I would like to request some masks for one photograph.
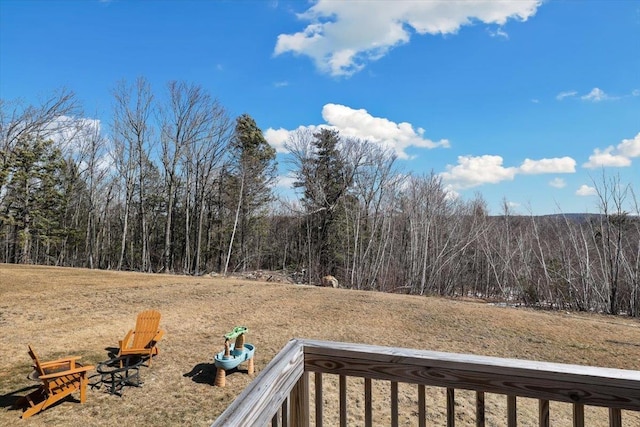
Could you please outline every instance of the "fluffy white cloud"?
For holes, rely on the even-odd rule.
[[[349,76],[361,70],[367,62],[379,59],[393,47],[409,42],[412,31],[418,34],[454,34],[463,26],[479,22],[492,25],[502,26],[510,19],[525,21],[536,13],[537,8],[542,4],[541,0],[498,1],[490,0],[480,0],[465,2],[444,0],[418,1],[397,0],[392,3],[379,1],[344,1],[318,0],[306,11],[298,15],[299,19],[309,22],[305,30],[292,34],[279,34],[273,54],[278,55],[287,52],[308,56],[313,59],[318,69],[334,76]],[[505,37],[506,33],[500,28],[494,33]]]
[[[640,132],[632,139],[625,139],[615,147],[614,146],[610,146],[602,150],[597,147],[589,158],[588,162],[584,163],[583,167],[587,168],[614,167],[629,167],[632,163],[632,158],[636,157],[640,157]]]
[[[407,159],[409,157],[405,150],[410,147],[425,148],[450,147],[449,140],[443,139],[436,142],[424,137],[425,130],[421,128],[414,129],[411,124],[406,122],[396,123],[385,118],[375,117],[370,114],[364,109],[353,109],[349,107],[337,104],[327,104],[323,107],[322,115],[327,124],[338,131],[344,136],[368,140],[377,143],[386,148],[393,150],[399,158]]]
[[[554,158],[537,160],[525,159],[520,167],[503,167],[503,157],[495,155],[485,155],[481,156],[458,156],[458,165],[447,165],[447,171],[439,175],[455,189],[464,189],[486,184],[495,184],[507,180],[513,180],[517,174],[524,174],[528,175],[558,173],[574,173],[576,162],[570,157]],[[565,185],[563,180],[557,178],[549,183],[560,188]]]
[[[453,189],[464,189],[473,187],[488,183],[495,184],[507,180],[513,180],[518,171],[518,168],[512,167],[503,167],[503,157],[495,155],[484,155],[482,156],[459,156],[457,166],[447,165],[447,171],[440,174],[443,180],[450,184]]]
[[[586,168],[613,167],[626,167],[631,165],[631,161],[628,157],[614,153],[614,147],[610,146],[603,150],[596,148],[593,154],[589,156],[589,161],[582,166]]]
[[[269,128],[264,132],[264,137],[271,146],[276,149],[276,152],[283,153],[288,152],[284,146],[287,141],[289,137],[290,131],[282,128],[277,129]]]
[[[617,147],[618,152],[622,155],[631,158],[636,157],[640,157],[640,132],[632,139],[624,139]]]
[[[576,192],[575,194],[579,196],[592,196],[597,195],[597,190],[593,187],[592,187],[582,184]]]
[[[549,181],[549,185],[555,188],[564,188],[566,185],[566,183],[564,179],[560,178],[554,178],[553,180]]]
[[[554,158],[537,160],[525,159],[519,169],[520,172],[524,174],[536,174],[559,173],[574,173],[575,171],[576,161],[570,157],[563,157],[561,158]]]
[[[607,95],[604,91],[596,87],[592,89],[590,93],[583,96],[580,98],[583,100],[595,102],[599,102],[604,100],[611,99],[611,97]]]
[[[326,104],[322,110],[322,115],[327,125],[312,126],[306,127],[314,131],[322,127],[334,129],[340,132],[342,136],[367,140],[393,151],[399,158],[406,159],[410,158],[405,150],[410,147],[425,148],[449,147],[449,141],[445,139],[434,141],[424,137],[425,130],[421,128],[414,129],[411,124],[406,122],[396,123],[385,118],[375,117],[363,109],[353,109],[349,107],[337,104]],[[281,128],[276,130],[270,128],[265,131],[265,139],[279,152],[286,152],[284,145],[292,132]],[[300,127],[296,130],[301,130],[305,127]]]

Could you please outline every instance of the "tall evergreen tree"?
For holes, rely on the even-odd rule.
[[[269,145],[253,118],[246,113],[237,118],[235,131],[230,143],[231,167],[231,185],[229,189],[238,195],[233,199],[237,200],[236,213],[233,230],[233,236],[230,243],[230,250],[234,243],[236,232],[238,236],[239,256],[243,270],[247,267],[247,261],[249,257],[249,242],[254,242],[253,252],[259,251],[260,235],[266,231],[265,219],[267,212],[268,203],[273,199],[271,187],[276,177],[275,149]]]
[[[337,208],[352,185],[355,169],[349,165],[339,147],[341,140],[338,132],[334,130],[323,129],[313,135],[312,148],[309,157],[303,160],[298,171],[298,181],[294,183],[295,187],[304,188],[304,195],[302,201],[307,211],[307,236],[309,240],[309,254],[317,254],[316,276],[329,273],[335,274],[336,264],[335,250],[332,246],[333,237],[337,231],[335,227],[337,214]]]
[[[28,134],[23,134],[17,140],[13,150],[9,152],[1,174],[4,178],[6,192],[0,215],[0,221],[10,225],[11,257],[13,262],[28,263],[36,261],[32,259],[32,250],[36,244],[47,243],[61,234],[59,222],[64,203],[64,187],[65,165],[59,149],[55,148],[52,140],[47,140]]]

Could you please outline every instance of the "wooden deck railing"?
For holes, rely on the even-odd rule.
[[[391,426],[398,426],[398,383],[418,384],[417,425],[426,427],[426,386],[443,387],[446,391],[446,426],[455,426],[455,390],[475,390],[475,426],[485,426],[485,392],[506,395],[507,407],[506,419],[499,424],[511,427],[517,426],[517,398],[533,398],[538,400],[538,426],[550,426],[550,401],[570,403],[573,408],[573,426],[585,426],[585,406],[608,407],[609,426],[623,427],[622,410],[640,411],[640,371],[605,368],[521,360],[335,342],[293,339],[288,343],[258,376],[216,420],[212,426],[309,426],[311,422],[318,427],[323,424],[323,374],[334,374],[338,375],[339,411],[339,426],[347,426],[347,377],[364,378],[364,426],[380,425],[372,416],[372,380],[385,380],[390,382],[390,400]],[[314,400],[310,405],[310,378],[313,372]]]

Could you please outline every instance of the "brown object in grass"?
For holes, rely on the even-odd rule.
[[[337,279],[333,276],[331,275],[327,275],[322,278],[321,283],[323,287],[330,287],[337,288],[339,287],[339,283]]]
[[[125,355],[132,355],[149,356],[148,366],[151,367],[151,360],[153,356],[158,354],[157,342],[163,337],[164,331],[159,329],[159,324],[161,316],[160,312],[153,310],[147,310],[138,314],[135,329],[128,332],[123,340],[119,341],[119,350],[118,357]]]
[[[81,357],[74,356],[41,363],[30,344],[29,347],[29,354],[34,362],[34,367],[39,379],[43,382],[36,390],[21,398],[16,402],[16,406],[28,404],[29,406],[22,415],[23,420],[43,410],[78,390],[80,391],[80,403],[86,402],[86,388],[88,381],[86,373],[95,366],[83,366],[75,362]]]

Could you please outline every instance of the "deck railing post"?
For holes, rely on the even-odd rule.
[[[310,416],[309,407],[309,372],[304,372],[292,390],[290,400],[290,415],[289,419],[291,427],[309,427]]]
[[[549,427],[550,413],[549,400],[543,399],[539,399],[539,427]]]
[[[514,395],[507,395],[507,423],[508,427],[517,427],[517,417],[516,396]]]
[[[485,396],[484,392],[478,391],[476,394],[476,427],[485,427]]]

